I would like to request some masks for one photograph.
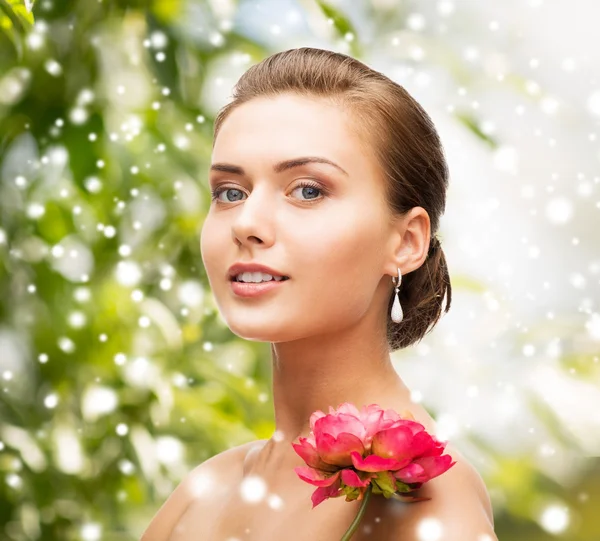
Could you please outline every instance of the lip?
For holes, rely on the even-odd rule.
[[[272,275],[279,276],[289,276],[281,272],[261,264],[251,262],[247,263],[238,262],[233,265],[229,268],[227,278],[231,281],[235,281],[235,277],[239,274],[246,272],[260,272]]]
[[[238,282],[234,280],[230,281],[231,288],[235,294],[241,297],[255,297],[277,289],[290,280],[286,280],[275,281],[273,280],[267,282],[255,283]]]

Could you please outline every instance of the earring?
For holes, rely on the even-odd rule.
[[[392,308],[391,313],[391,317],[394,322],[399,323],[403,320],[403,313],[398,294],[401,281],[401,272],[399,267],[398,270],[398,278],[392,277],[392,281],[395,286],[395,299]]]

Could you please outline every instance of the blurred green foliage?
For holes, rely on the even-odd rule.
[[[2,390],[0,399],[0,540],[135,540],[172,489],[192,467],[226,448],[273,434],[268,344],[247,343],[234,337],[217,313],[199,253],[199,233],[210,199],[205,178],[212,145],[212,114],[205,106],[203,93],[211,65],[230,52],[243,52],[252,63],[270,54],[266,47],[231,29],[217,35],[216,43],[191,29],[186,19],[201,12],[206,24],[204,35],[219,27],[212,3],[163,0],[149,2],[103,1],[39,1],[32,7],[15,0],[0,0],[0,341]],[[498,476],[485,481],[505,498],[505,505],[497,517],[498,536],[515,541],[551,539],[531,518],[544,495],[564,495],[564,488],[550,482],[526,456],[498,456],[493,449],[484,449],[496,461]],[[600,474],[597,461],[569,490],[582,522],[568,539],[579,541],[600,540],[596,507],[600,501]],[[349,19],[327,2],[317,4],[342,37],[357,33]],[[470,277],[456,277],[468,289],[481,289]],[[361,52],[358,36],[351,43],[355,55]],[[457,119],[475,127],[475,121],[457,113]]]

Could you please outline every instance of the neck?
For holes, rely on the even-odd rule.
[[[291,342],[272,344],[273,393],[277,439],[285,443],[296,442],[300,436],[307,437],[310,431],[310,416],[317,409],[329,414],[329,407],[337,408],[342,402],[351,402],[359,409],[364,405],[376,403],[384,408],[410,402],[410,392],[394,369],[385,336],[373,339],[376,334],[370,330],[366,321],[356,326],[332,335],[321,335]]]
[[[342,402],[352,403],[359,409],[364,405],[377,404],[384,409],[392,408],[400,414],[404,409],[419,410],[418,406],[411,401],[410,392],[394,368],[391,360],[386,334],[387,314],[375,307],[383,306],[389,293],[388,288],[382,286],[379,300],[355,323],[347,327],[329,327],[322,333],[290,341],[271,343],[274,411],[276,428],[272,438],[252,454],[252,459],[247,461],[247,468],[263,475],[267,472],[291,470],[291,465],[303,465],[302,459],[296,454],[291,444],[299,442],[299,437],[307,437],[310,433],[310,417],[314,411],[319,410],[328,415],[330,406],[337,409]]]

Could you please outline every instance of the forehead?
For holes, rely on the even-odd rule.
[[[366,156],[361,155],[361,142],[353,132],[350,117],[341,108],[321,99],[304,97],[290,94],[277,95],[279,96],[255,98],[233,110],[223,123],[215,141],[213,149],[213,162],[225,161],[239,163],[254,163],[262,161],[267,165],[279,160],[307,155],[323,156],[337,162],[348,171],[369,167]]]

